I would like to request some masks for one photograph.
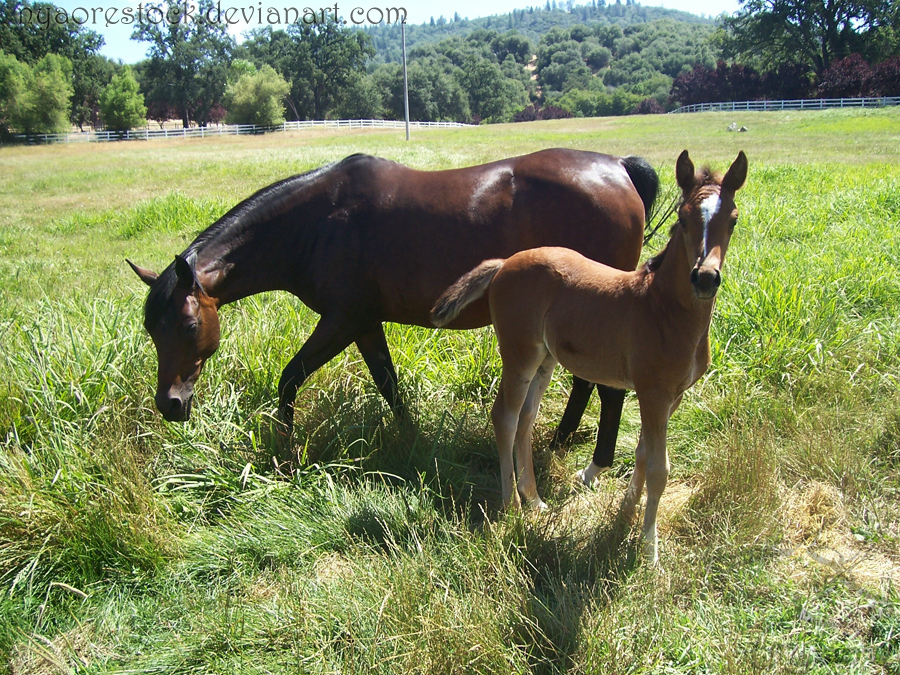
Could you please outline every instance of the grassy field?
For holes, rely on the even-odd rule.
[[[548,122],[417,133],[408,145],[397,132],[317,132],[250,137],[0,149],[0,660],[9,673],[900,673],[900,109],[878,111],[708,114]],[[595,491],[579,489],[572,475],[590,456],[597,410],[592,406],[570,450],[550,453],[546,445],[565,404],[569,376],[558,370],[535,428],[538,482],[550,508],[544,515],[500,513],[498,469],[488,411],[496,390],[499,362],[491,329],[456,334],[390,325],[387,333],[414,424],[395,425],[353,348],[308,380],[298,398],[295,439],[307,461],[291,481],[270,474],[260,440],[274,411],[276,379],[317,318],[285,294],[261,295],[222,309],[223,343],[200,379],[191,422],[168,425],[154,410],[156,354],[140,323],[145,289],[122,259],[160,270],[207,224],[260,186],[354,152],[368,152],[429,169],[468,165],[555,145],[647,156],[670,187],[679,151],[721,170],[744,148],[751,163],[713,324],[713,364],[669,424],[672,473],[660,513],[661,570],[640,559],[639,522],[618,517],[639,428],[636,401],[627,399],[615,466]],[[726,133],[733,120],[750,133]],[[645,254],[662,248],[659,234]]]

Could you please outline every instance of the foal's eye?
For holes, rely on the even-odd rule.
[[[730,232],[733,232],[737,223],[737,217],[730,222],[729,228]]]

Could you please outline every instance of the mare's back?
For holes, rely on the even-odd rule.
[[[506,258],[519,251],[544,246],[563,246],[618,268],[634,268],[641,249],[644,206],[619,158],[589,152],[555,149],[467,168],[438,171],[417,171],[386,160],[360,156],[342,163],[341,198],[348,205],[347,240],[358,241],[365,276],[376,283],[384,320],[430,326],[429,311],[440,294],[455,280],[487,258]],[[472,304],[451,326],[471,328],[490,323],[486,300]]]

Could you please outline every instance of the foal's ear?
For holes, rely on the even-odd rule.
[[[126,261],[135,273],[146,285],[153,286],[158,277],[158,274],[148,269],[140,267],[126,258]]]
[[[679,156],[676,163],[676,178],[679,186],[685,194],[689,193],[694,187],[695,183],[695,170],[694,165],[689,157],[688,151],[684,150]]]
[[[746,179],[748,168],[748,162],[746,156],[743,151],[740,151],[736,159],[732,164],[722,181],[722,188],[734,192],[740,189],[743,185]]]
[[[187,259],[180,255],[175,255],[175,268],[178,286],[182,288],[192,288],[197,285],[193,264],[188,262]]]

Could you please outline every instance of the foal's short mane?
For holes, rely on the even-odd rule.
[[[355,161],[367,156],[356,154],[337,162],[277,182],[261,189],[232,208],[224,215],[200,233],[181,255],[193,267],[199,251],[211,242],[234,237],[242,230],[279,215],[293,206],[299,190],[336,166],[351,161]],[[148,293],[144,309],[144,326],[151,332],[162,316],[176,286],[177,278],[173,261],[160,275]]]
[[[680,214],[681,207],[695,195],[700,190],[705,187],[712,185],[721,186],[722,177],[720,174],[712,172],[708,165],[696,172],[694,181],[695,185],[687,199],[683,198],[676,212]],[[663,249],[658,253],[647,260],[642,269],[646,273],[657,271],[661,267],[672,240],[672,238],[679,224],[679,220],[670,227],[669,234],[669,239]]]

